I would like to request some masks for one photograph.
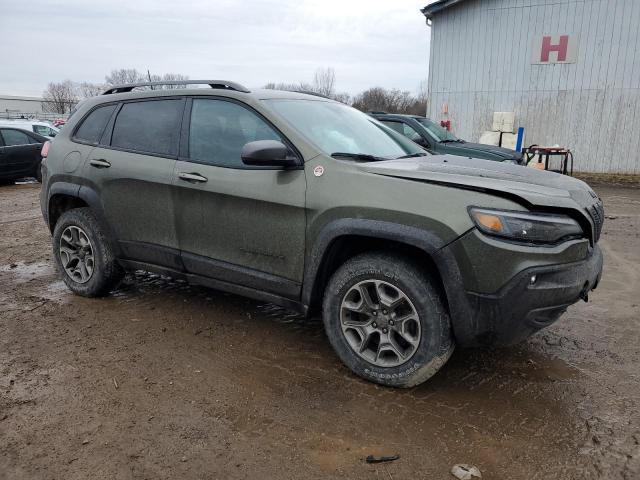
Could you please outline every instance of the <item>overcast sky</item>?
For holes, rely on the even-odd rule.
[[[430,0],[186,0],[182,1],[126,0],[93,1],[89,0],[0,0],[0,49],[3,58],[0,70],[0,94],[41,95],[48,82],[64,80],[102,82],[111,69],[132,68],[159,74],[169,72],[185,74],[192,78],[235,80],[255,89],[269,82],[311,81],[317,67],[334,67],[338,90],[354,94],[374,85],[416,91],[421,81],[426,79],[428,67],[429,30],[419,10]]]

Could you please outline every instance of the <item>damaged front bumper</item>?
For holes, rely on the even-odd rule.
[[[565,264],[530,268],[518,274],[496,293],[491,295],[466,292],[469,306],[475,319],[475,330],[472,334],[474,344],[497,344],[502,345],[516,343],[523,340],[535,332],[552,324],[573,304],[582,299],[586,301],[590,291],[596,288],[602,275],[603,259],[600,248],[596,245],[591,251],[589,257],[582,261]]]
[[[581,299],[587,300],[589,292],[597,286],[602,275],[603,257],[599,245],[591,247],[588,241],[569,242],[554,249],[542,249],[514,247],[509,250],[475,232],[471,232],[457,242],[439,251],[434,259],[439,268],[447,296],[453,331],[458,344],[464,346],[484,346],[513,344],[523,340],[535,332],[555,322],[569,306]]]

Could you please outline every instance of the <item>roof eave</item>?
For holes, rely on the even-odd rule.
[[[432,20],[434,15],[456,4],[460,3],[465,0],[440,0],[422,8],[421,11],[425,16],[428,20]]]

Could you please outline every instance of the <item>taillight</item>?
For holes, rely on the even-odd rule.
[[[47,158],[51,143],[50,141],[46,141],[43,145],[41,150],[41,154],[42,158]]]

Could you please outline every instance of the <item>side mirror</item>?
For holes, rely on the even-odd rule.
[[[289,156],[289,149],[281,142],[273,140],[259,140],[245,144],[241,152],[241,157],[244,164],[255,166],[265,166],[288,167],[297,165],[298,163],[296,158]]]

